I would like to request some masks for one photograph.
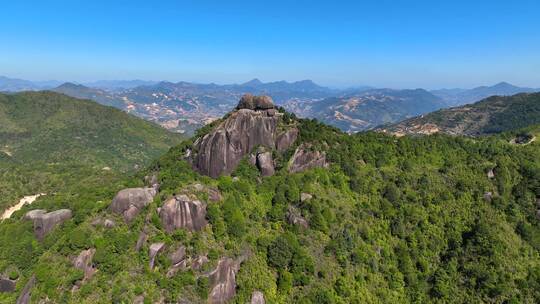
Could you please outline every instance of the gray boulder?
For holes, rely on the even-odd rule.
[[[5,293],[7,293],[15,291],[16,285],[16,281],[11,280],[7,278],[0,278],[0,292]]]
[[[127,188],[129,189],[124,189],[118,192],[114,198],[110,206],[110,210],[118,214],[122,214],[124,218],[127,223],[131,222],[140,212],[143,208],[147,206],[154,198],[157,193],[156,189],[152,188]]]
[[[241,97],[241,98],[238,105],[237,104],[237,109],[261,110],[265,110],[274,109],[274,107],[273,100],[268,96],[255,96],[251,94],[246,94]]]
[[[81,251],[81,252],[76,258],[73,263],[74,267],[83,271],[84,272],[84,276],[83,281],[87,281],[88,280],[93,276],[96,271],[96,269],[92,263],[93,257],[96,251],[96,249],[92,248],[90,249]]]
[[[312,168],[319,167],[325,168],[329,166],[326,160],[326,156],[325,152],[315,151],[310,150],[308,146],[301,146],[296,149],[294,154],[290,161],[289,170],[290,173],[295,173],[304,171]]]
[[[146,242],[148,238],[148,236],[145,231],[141,231],[138,238],[135,248],[136,251],[138,252],[143,247]]]
[[[150,269],[152,269],[154,268],[155,260],[156,256],[164,249],[165,245],[165,243],[161,242],[159,243],[154,243],[150,245],[149,252],[149,256],[150,260],[149,265]]]
[[[307,201],[311,199],[312,199],[312,195],[311,194],[302,192],[301,195],[300,199],[302,203],[303,202]]]
[[[191,269],[194,270],[198,270],[202,268],[205,264],[209,262],[209,260],[206,255],[201,255],[191,261]]]
[[[253,304],[265,304],[265,300],[264,295],[261,291],[254,291],[252,294],[251,300],[250,303]]]
[[[186,258],[186,250],[185,246],[181,246],[171,253],[169,257],[172,265],[173,264],[174,265],[179,263],[185,260]]]
[[[287,219],[289,223],[289,224],[293,225],[306,229],[310,226],[308,222],[305,218],[301,216],[300,211],[295,208],[291,206],[288,209],[287,215]]]
[[[32,210],[27,212],[24,217],[25,221],[26,220],[34,221],[37,218],[43,216],[48,211],[41,209],[35,209],[37,210]]]
[[[275,172],[274,165],[271,152],[263,152],[257,154],[256,163],[257,166],[260,171],[262,176],[272,176]]]
[[[236,288],[236,274],[239,269],[239,264],[230,258],[223,258],[219,260],[219,261],[217,266],[215,270],[210,273],[209,276],[211,286],[211,290],[208,297],[208,303],[225,303],[231,299],[235,296]]]
[[[29,304],[31,297],[31,291],[35,284],[36,279],[34,274],[26,284],[18,298],[16,302],[16,304]]]
[[[72,217],[72,212],[68,209],[62,209],[51,212],[42,214],[34,217],[33,223],[34,229],[34,233],[38,240],[43,240],[46,235],[51,231],[58,225],[68,220]]]
[[[174,231],[175,229],[184,228],[191,231],[200,230],[207,224],[206,217],[206,205],[199,200],[190,198],[188,195],[182,194],[173,197],[164,203],[159,213],[162,223],[166,231],[170,233]]]

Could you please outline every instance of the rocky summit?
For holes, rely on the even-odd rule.
[[[196,140],[194,144],[194,153],[192,157],[193,166],[200,173],[214,178],[224,174],[230,174],[237,166],[243,157],[249,154],[255,148],[261,146],[274,150],[282,151],[293,145],[297,138],[298,132],[295,126],[285,123],[282,118],[283,114],[276,110],[271,98],[267,96],[254,96],[247,94],[242,97],[236,109],[216,127],[212,131]],[[265,172],[273,171],[266,168]]]

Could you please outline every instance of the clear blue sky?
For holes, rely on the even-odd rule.
[[[245,81],[258,76],[262,81],[311,79],[322,84],[334,86],[369,85],[384,87],[467,87],[504,81],[526,86],[540,87],[540,1],[435,1],[254,1],[32,1],[3,1],[0,8],[0,75],[35,80],[51,79],[81,81],[104,79],[137,79],[228,83]]]

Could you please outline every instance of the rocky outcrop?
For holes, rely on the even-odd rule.
[[[312,168],[319,167],[325,168],[329,166],[326,160],[326,156],[325,152],[315,151],[312,150],[307,146],[304,145],[297,148],[290,162],[289,167],[289,172],[294,173],[301,172]]]
[[[302,192],[300,197],[300,201],[303,202],[310,200],[311,200],[313,196],[311,194]]]
[[[274,109],[274,105],[272,99],[268,96],[255,96],[251,94],[246,94],[241,97],[236,109],[262,110]]]
[[[141,231],[138,238],[135,248],[136,251],[138,252],[143,247],[146,242],[148,238],[148,236],[146,232],[145,231]]]
[[[210,273],[209,277],[211,286],[211,290],[208,299],[209,303],[225,303],[229,300],[235,296],[236,288],[236,274],[239,269],[239,264],[230,258],[223,258],[219,260],[219,261],[217,266],[215,270]]]
[[[37,218],[43,216],[48,211],[41,209],[35,209],[37,210],[32,210],[27,212],[24,217],[25,220],[29,220],[33,221]]]
[[[307,220],[303,217],[301,215],[299,210],[291,206],[288,209],[287,215],[287,219],[289,223],[289,224],[293,225],[306,229],[310,226]]]
[[[74,261],[73,263],[74,267],[83,271],[84,275],[83,282],[89,280],[94,274],[97,271],[92,262],[96,249],[92,248],[90,249],[81,251],[81,252]]]
[[[296,128],[292,128],[280,134],[277,136],[276,143],[276,149],[280,152],[282,152],[286,150],[293,145],[297,138],[300,131]]]
[[[270,152],[262,152],[257,154],[256,159],[256,163],[257,167],[261,173],[262,176],[271,176],[275,173],[274,164],[272,157],[272,153]]]
[[[264,295],[261,291],[253,291],[251,299],[250,304],[265,304],[265,300]]]
[[[154,243],[150,245],[149,252],[149,259],[150,257],[149,265],[150,269],[153,269],[154,268],[155,260],[156,256],[164,249],[165,245],[166,244],[161,242],[159,243]]]
[[[130,188],[119,191],[114,198],[110,206],[110,210],[115,213],[122,214],[124,218],[127,223],[131,222],[140,212],[143,208],[147,206],[151,202],[152,202],[157,192],[155,188]]]
[[[18,298],[16,302],[16,304],[29,304],[31,296],[31,291],[35,284],[35,282],[36,280],[34,275],[33,275],[26,284]]]
[[[276,148],[278,142],[281,148],[291,144],[290,141],[296,139],[293,133],[278,134],[278,125],[281,119],[281,114],[277,114],[269,97],[244,96],[238,105],[237,110],[233,112],[219,125],[212,131],[203,137],[196,140],[194,147],[195,154],[192,159],[193,166],[199,173],[213,177],[217,177],[224,174],[230,174],[237,166],[243,157],[250,153],[257,145],[272,149]]]
[[[495,178],[495,174],[493,169],[490,169],[489,171],[488,169],[487,176],[490,180],[491,179]]]
[[[8,279],[9,278],[0,278],[0,292],[2,293],[6,293],[15,291],[16,285],[16,281]]]
[[[72,217],[72,212],[68,209],[61,209],[53,212],[46,213],[42,210],[37,211],[35,210],[29,211],[25,216],[25,218],[33,220],[34,234],[38,240],[43,240],[46,235],[51,231],[58,225],[68,220]]]
[[[159,212],[162,223],[166,231],[170,233],[174,231],[175,229],[184,228],[191,231],[200,230],[207,224],[206,217],[206,204],[196,199],[192,199],[188,195],[182,194],[173,197],[164,203]]]
[[[191,269],[196,270],[198,270],[202,268],[205,264],[209,262],[209,260],[207,256],[205,255],[201,255],[191,261]]]
[[[91,224],[96,227],[99,226],[101,226],[107,229],[115,228],[116,224],[113,220],[100,218],[97,218],[93,220]]]

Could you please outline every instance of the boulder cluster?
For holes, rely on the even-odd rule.
[[[142,209],[152,202],[157,192],[157,190],[153,187],[147,187],[145,188],[130,188],[122,190],[115,196],[110,207],[111,211],[123,215],[126,222],[130,222],[139,214]]]
[[[47,213],[46,210],[38,209],[36,210],[31,210],[25,214],[24,219],[33,221],[34,233],[36,237],[40,241],[44,239],[46,235],[50,232],[58,225],[68,220],[72,217],[72,212],[68,209],[62,209]]]

